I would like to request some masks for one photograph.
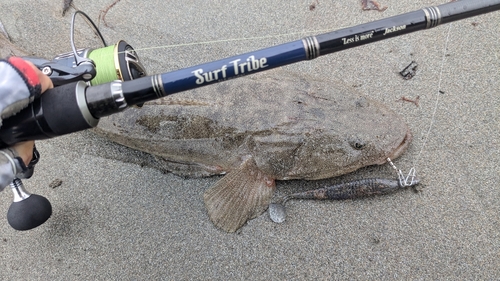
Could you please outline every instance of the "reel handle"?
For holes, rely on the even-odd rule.
[[[52,215],[52,208],[50,202],[45,197],[27,192],[20,178],[30,178],[33,174],[35,164],[38,162],[40,155],[35,146],[33,148],[33,157],[26,170],[17,174],[17,176],[10,185],[11,189],[14,194],[14,199],[7,213],[7,220],[12,227],[17,230],[28,230],[37,227],[45,222]]]
[[[8,222],[14,229],[22,231],[35,228],[39,226],[49,219],[52,213],[52,207],[49,201],[45,197],[35,194],[31,194],[26,191],[22,182],[19,178],[16,178],[10,185],[14,194],[14,201],[9,208],[7,215]]]

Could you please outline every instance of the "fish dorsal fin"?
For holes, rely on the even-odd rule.
[[[266,175],[257,168],[253,159],[249,158],[236,169],[231,171],[213,186],[205,192],[204,199],[208,214],[213,223],[218,227],[228,232],[234,232],[244,225],[247,221],[258,216],[267,209],[275,189],[275,184],[274,179]]]

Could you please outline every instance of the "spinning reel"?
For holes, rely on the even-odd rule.
[[[70,39],[72,50],[73,51],[55,56],[51,61],[35,57],[22,57],[31,62],[45,74],[50,77],[55,87],[83,80],[88,86],[94,86],[115,81],[129,81],[146,75],[146,72],[133,48],[122,40],[111,46],[107,45],[102,35],[92,20],[84,12],[76,11],[72,16]],[[17,174],[10,187],[14,194],[14,199],[7,213],[8,222],[15,230],[27,230],[32,229],[44,223],[52,215],[52,208],[50,202],[43,196],[29,193],[25,188],[21,180],[30,178],[33,174],[35,165],[41,156],[34,146],[32,160],[23,172]],[[74,22],[77,14],[84,16],[93,27],[105,47],[97,49],[86,48],[76,50],[74,42]]]
[[[24,59],[30,61],[52,80],[55,87],[73,82],[82,81],[87,82],[89,86],[94,86],[114,81],[114,80],[127,81],[147,75],[146,72],[133,48],[122,40],[115,44],[108,46],[99,30],[92,20],[87,15],[81,11],[76,11],[73,15],[71,23],[70,42],[72,48],[71,52],[60,54],[56,56],[50,61],[41,58],[31,57],[24,57]],[[74,41],[74,25],[77,14],[84,16],[92,26],[105,47],[97,49],[86,48],[82,49],[76,49]]]

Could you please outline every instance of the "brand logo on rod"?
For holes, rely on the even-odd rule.
[[[268,67],[266,56],[257,60],[253,55],[247,58],[243,63],[240,58],[229,62],[229,67],[233,67],[235,76],[247,73],[253,71]],[[199,78],[195,81],[197,85],[209,82],[227,78],[227,73],[228,65],[224,64],[221,68],[208,72],[204,72],[202,68],[192,71],[196,78]]]
[[[383,35],[385,35],[389,33],[391,33],[402,30],[406,29],[406,25],[403,25],[399,26],[394,26],[389,28],[385,28],[385,31]]]

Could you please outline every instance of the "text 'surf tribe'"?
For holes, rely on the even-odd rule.
[[[252,55],[243,62],[240,58],[229,62],[229,65],[233,67],[235,76],[237,75],[246,74],[246,73],[264,68],[268,66],[267,62],[267,58],[263,57],[264,58],[257,59]],[[207,82],[216,81],[220,79],[227,79],[227,73],[228,65],[224,65],[220,68],[212,71],[204,72],[202,68],[191,71],[197,79],[195,84],[202,84]]]

